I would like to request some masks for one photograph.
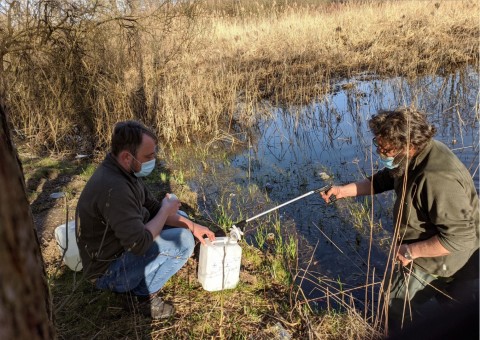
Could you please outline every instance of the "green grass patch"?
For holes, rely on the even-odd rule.
[[[83,180],[88,181],[88,180],[93,174],[97,168],[98,166],[94,164],[89,164],[84,167],[82,172],[81,172],[80,176]]]

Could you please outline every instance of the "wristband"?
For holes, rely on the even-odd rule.
[[[404,251],[403,257],[410,261],[413,261],[413,258],[410,251],[408,244],[407,244],[405,248],[405,253]]]

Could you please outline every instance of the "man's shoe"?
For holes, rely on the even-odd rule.
[[[160,297],[156,295],[146,296],[141,296],[127,295],[127,298],[123,301],[126,303],[124,308],[130,312],[134,312],[139,313],[146,317],[154,319],[163,319],[168,318],[174,315],[175,309],[172,305],[165,302]]]
[[[169,318],[174,315],[175,311],[174,306],[165,302],[158,296],[154,296],[148,300],[140,303],[139,307],[140,311],[144,316],[149,317],[153,319],[162,319]]]

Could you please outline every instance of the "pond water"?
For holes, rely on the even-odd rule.
[[[222,183],[217,180],[209,185],[218,187],[229,182],[240,186],[254,183],[268,194],[270,201],[264,204],[244,206],[243,217],[250,217],[281,203],[328,184],[341,184],[362,179],[376,170],[378,157],[372,149],[371,140],[372,136],[368,129],[368,119],[380,109],[391,109],[412,104],[430,114],[429,119],[438,129],[436,137],[452,149],[469,169],[478,188],[479,179],[478,162],[479,146],[478,133],[478,74],[468,68],[445,77],[428,76],[411,81],[402,78],[388,79],[376,79],[368,75],[338,82],[333,92],[320,101],[301,107],[272,107],[272,116],[261,120],[256,128],[249,133],[246,140],[250,146],[231,157],[227,166],[221,166],[216,169],[217,178],[224,178],[226,182]],[[374,232],[370,258],[370,270],[374,267],[379,276],[384,268],[392,231],[391,208],[394,194],[381,194],[374,199],[372,209],[370,199],[360,198],[344,200],[328,205],[317,195],[311,195],[278,210],[280,221],[292,221],[298,233],[315,249],[313,261],[308,258],[301,259],[304,267],[308,266],[310,273],[309,279],[304,280],[305,292],[313,299],[324,294],[317,284],[320,276],[341,282],[344,290],[365,284],[366,263],[369,256],[369,229],[365,218],[373,211]],[[210,200],[219,200],[214,195],[219,191],[211,189]],[[198,182],[193,185],[199,187],[207,184]]]

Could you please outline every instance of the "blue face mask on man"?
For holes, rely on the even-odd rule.
[[[395,156],[386,156],[381,152],[379,151],[381,150],[385,151],[387,154],[387,151],[378,144],[377,139],[375,136],[372,140],[373,145],[378,148],[377,149],[377,153],[379,156],[380,162],[383,167],[389,169],[394,169],[398,167],[401,162],[401,160],[398,162],[394,164],[395,158],[401,153],[401,149]]]
[[[394,169],[398,167],[405,156],[399,161],[396,163],[394,163],[395,159],[401,152],[400,150],[395,156],[385,156],[378,152],[380,162],[383,167],[390,169]]]
[[[380,159],[380,163],[384,166],[383,167],[390,169],[394,169],[398,167],[399,165],[399,163],[395,164],[393,163],[395,158],[396,157],[385,157],[380,154],[379,155]]]
[[[152,160],[142,163],[141,164],[141,170],[137,172],[134,172],[134,174],[137,178],[141,177],[145,177],[149,175],[153,170],[155,168],[156,160],[154,157]],[[140,163],[136,158],[132,156],[136,161]]]
[[[154,159],[151,160],[141,164],[141,169],[139,172],[135,172],[134,175],[137,177],[143,177],[147,176],[152,172],[155,167],[156,161],[155,157]]]

